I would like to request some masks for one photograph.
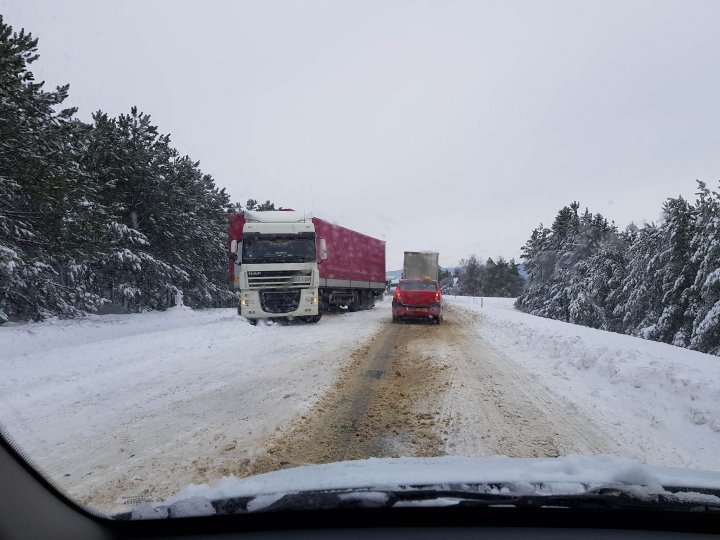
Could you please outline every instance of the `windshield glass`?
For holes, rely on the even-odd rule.
[[[690,486],[705,495],[720,483],[720,0],[582,0],[447,1],[165,0],[116,2],[3,0],[0,21],[0,425],[9,439],[71,499],[113,517],[166,517],[231,509],[216,501],[234,497],[244,511],[267,511],[289,491],[451,489],[484,485],[498,494],[607,494],[606,484]],[[393,505],[399,498],[365,493],[365,502]]]
[[[316,258],[315,238],[298,238],[294,235],[282,236],[273,235],[266,237],[246,238],[242,244],[242,261],[248,264],[265,263],[314,262]]]

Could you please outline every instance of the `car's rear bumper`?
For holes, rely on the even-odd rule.
[[[423,319],[432,318],[434,319],[442,317],[442,312],[443,310],[441,305],[419,306],[408,306],[400,304],[393,304],[392,309],[393,317],[399,319]]]

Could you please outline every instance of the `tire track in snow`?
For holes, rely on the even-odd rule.
[[[412,344],[440,331],[436,326],[391,324],[388,317],[388,324],[370,343],[353,353],[353,363],[341,373],[337,382],[312,410],[296,419],[289,428],[270,442],[266,455],[232,473],[238,476],[257,474],[291,466],[376,457],[444,455],[443,444],[434,425],[440,414],[440,402],[437,390],[443,383],[444,370],[437,367],[430,355],[410,353]]]
[[[224,473],[245,476],[294,466],[374,457],[460,455],[474,456],[505,455],[516,457],[544,457],[578,453],[617,453],[617,447],[571,405],[545,388],[529,373],[494,350],[477,334],[480,316],[457,307],[448,307],[443,325],[407,324],[387,324],[368,344],[353,353],[353,360],[315,407],[289,424],[287,428],[270,440],[264,455]]]

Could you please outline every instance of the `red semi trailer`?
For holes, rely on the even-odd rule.
[[[323,310],[342,309],[353,311],[373,308],[376,297],[382,298],[385,285],[385,242],[320,219],[308,217],[293,211],[248,211],[240,214],[231,214],[229,219],[230,278],[233,289],[240,291],[239,313],[253,323],[262,318],[301,318],[311,323],[320,320]]]

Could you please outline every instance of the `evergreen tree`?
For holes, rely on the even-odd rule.
[[[662,242],[663,247],[653,261],[656,268],[654,279],[658,281],[661,294],[658,310],[660,314],[652,332],[647,337],[684,347],[688,345],[691,337],[694,314],[687,313],[695,291],[691,288],[697,273],[697,266],[692,258],[690,244],[695,232],[695,208],[681,197],[675,199],[668,199],[663,208],[663,220],[661,228]]]
[[[576,203],[560,210],[551,229],[537,228],[522,250],[530,278],[529,284],[516,303],[518,309],[539,315],[593,327],[621,332],[720,355],[720,211],[720,197],[700,182],[697,202],[693,205],[681,197],[668,199],[663,206],[663,220],[658,224],[649,224],[640,229],[633,225],[621,234],[600,215],[587,211],[576,219]]]
[[[198,307],[233,305],[237,300],[227,287],[227,213],[233,209],[226,193],[187,156],[180,156],[170,144],[169,135],[161,135],[149,116],[132,107],[131,112],[112,119],[99,110],[90,125],[74,119],[75,109],[60,108],[68,93],[67,85],[47,92],[28,69],[37,58],[37,40],[23,31],[13,32],[0,15],[0,324],[10,319],[40,319],[51,315],[75,316],[109,302],[121,304],[130,310],[161,309],[171,305],[175,291],[183,288],[188,305]],[[275,210],[274,203],[248,200],[248,209]]]
[[[439,273],[439,283],[442,293],[446,295],[452,295],[456,294],[454,281],[453,274],[454,273],[447,269],[440,268]]]
[[[480,296],[483,267],[475,255],[471,255],[467,260],[464,259],[460,261],[460,270],[458,278],[457,290],[457,294],[463,296]]]
[[[693,318],[689,347],[704,352],[720,355],[720,195],[716,192],[711,192],[703,182],[699,182],[698,201],[696,207],[696,225],[694,234],[690,244],[692,254],[690,262],[697,270],[689,296],[691,301],[686,314]]]
[[[76,123],[73,119],[74,109],[59,107],[67,97],[68,86],[59,87],[52,91],[43,90],[44,83],[37,83],[29,67],[37,58],[37,40],[23,30],[15,33],[0,15],[0,323],[12,317],[38,319],[54,313],[68,316],[77,314],[79,309],[91,308],[99,302],[98,298],[84,290],[81,283],[69,288],[63,281],[69,276],[76,278],[82,274],[82,266],[74,263],[73,258],[80,253],[78,243],[92,200],[87,177],[76,164],[80,145]]]

